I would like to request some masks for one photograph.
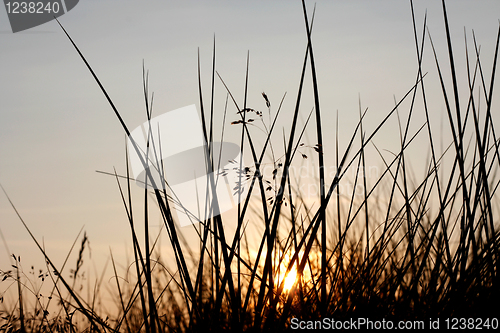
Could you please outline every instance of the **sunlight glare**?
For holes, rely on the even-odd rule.
[[[283,290],[289,292],[297,280],[297,271],[295,265],[294,266],[287,276],[285,277]]]

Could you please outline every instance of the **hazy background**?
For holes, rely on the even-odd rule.
[[[103,95],[63,32],[54,21],[24,32],[12,34],[5,10],[0,8],[0,182],[37,238],[43,240],[48,253],[60,264],[79,230],[84,227],[90,240],[92,259],[98,272],[110,250],[125,264],[125,253],[130,240],[128,225],[115,178],[95,172],[100,171],[125,173],[125,134]],[[249,107],[266,110],[261,92],[266,91],[275,110],[283,94],[288,93],[275,143],[281,147],[283,129],[288,133],[307,40],[300,1],[143,1],[81,0],[77,7],[59,19],[88,59],[131,130],[146,120],[142,90],[142,60],[150,71],[150,90],[155,92],[155,115],[195,103],[199,106],[197,87],[197,51],[199,47],[205,95],[209,95],[212,47],[215,34],[217,46],[217,69],[238,100],[242,104],[247,51],[250,50]],[[335,114],[339,112],[341,145],[345,146],[358,118],[358,99],[360,95],[363,109],[369,107],[365,129],[369,134],[394,105],[394,97],[401,98],[414,84],[417,68],[409,1],[318,1],[313,33],[313,39],[321,98],[327,163],[334,164]],[[471,42],[471,28],[475,30],[486,72],[491,71],[491,62],[500,14],[500,2],[496,0],[466,1],[448,1],[449,16],[458,66],[464,65],[464,26]],[[0,198],[0,227],[10,252],[0,245],[0,270],[10,268],[9,254],[20,255],[25,266],[43,267],[43,260],[2,192]],[[420,37],[425,10],[428,9],[428,25],[442,63],[447,64],[441,1],[414,1]],[[434,128],[439,129],[444,110],[429,42],[427,43],[424,66]],[[399,134],[394,121],[388,131],[384,131],[374,139],[379,148],[397,151]],[[217,82],[217,120],[221,120],[225,94],[221,83]],[[307,90],[303,104],[303,119],[313,107],[308,73]],[[228,121],[237,120],[234,107],[230,105]],[[415,150],[417,163],[428,152]],[[423,124],[423,114],[419,113],[416,123]],[[313,2],[308,2],[308,11],[312,14]],[[316,132],[311,130],[311,145]]]

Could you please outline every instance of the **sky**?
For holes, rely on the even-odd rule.
[[[18,33],[12,34],[5,9],[0,8],[0,182],[35,236],[44,243],[48,253],[60,265],[80,230],[84,228],[90,241],[93,259],[101,267],[110,250],[124,261],[130,248],[130,234],[116,179],[95,171],[125,173],[125,134],[103,95],[71,44],[55,21]],[[301,2],[285,0],[259,1],[182,1],[82,0],[74,9],[58,19],[80,48],[106,89],[131,130],[146,121],[142,85],[142,66],[149,70],[149,86],[154,95],[154,115],[194,104],[199,105],[197,78],[197,59],[199,50],[204,94],[209,95],[213,41],[215,36],[217,70],[239,103],[243,101],[247,53],[250,57],[248,107],[266,109],[261,92],[267,93],[275,111],[285,91],[287,93],[278,127],[276,141],[289,130],[307,41]],[[340,143],[345,147],[359,117],[359,102],[369,110],[365,126],[368,134],[394,106],[394,98],[399,99],[413,86],[417,72],[417,66],[409,1],[393,0],[369,1],[335,1],[317,0],[313,33],[313,42],[318,78],[326,152],[335,148],[335,119],[338,111],[340,126]],[[448,12],[454,49],[459,56],[464,54],[464,26],[471,41],[471,28],[475,31],[484,63],[491,64],[500,15],[500,2],[496,0],[448,0]],[[0,246],[0,269],[9,269],[11,253],[21,256],[26,266],[42,267],[43,261],[35,245],[18,219],[4,194],[0,192],[0,229],[7,243]],[[445,35],[440,1],[420,0],[414,3],[419,37],[426,9],[428,26],[441,60],[446,63]],[[444,109],[430,48],[428,43],[423,64],[430,100],[433,104],[432,119],[438,129]],[[384,131],[374,139],[379,147],[388,150],[397,150],[399,134]],[[216,117],[221,123],[226,93],[219,80],[216,84]],[[314,106],[308,74],[301,123]],[[238,119],[233,105],[228,110],[228,122]],[[235,132],[228,128],[227,141],[238,140]],[[312,13],[314,2],[307,2],[308,12]],[[422,151],[414,151],[417,164]],[[458,57],[457,65],[464,64],[464,57]],[[327,156],[327,163],[333,165],[334,159]],[[312,146],[315,134],[310,131]]]

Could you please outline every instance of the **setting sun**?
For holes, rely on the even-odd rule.
[[[287,275],[287,269],[288,269],[292,259],[292,255],[288,254],[283,255],[283,259],[279,265],[279,269],[277,275],[278,286],[281,287],[283,292],[288,293],[297,282],[299,278],[303,278],[303,282],[309,281],[311,277],[309,271],[309,263],[307,263],[304,270],[300,276],[297,270],[297,262],[294,263]],[[299,258],[299,263],[303,255],[303,251],[300,251]],[[310,256],[315,258],[317,256],[311,252]]]
[[[294,266],[290,272],[285,276],[283,290],[287,292],[292,288],[295,283],[297,279],[297,272],[295,264]]]

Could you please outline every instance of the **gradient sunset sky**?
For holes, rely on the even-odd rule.
[[[0,14],[0,182],[37,238],[43,241],[48,252],[60,264],[80,229],[84,226],[90,241],[93,257],[100,266],[110,249],[124,260],[126,244],[130,244],[130,235],[116,180],[95,170],[125,174],[125,134],[95,82],[68,40],[55,21],[15,34],[11,32],[6,12],[2,7]],[[150,90],[155,93],[154,111],[156,115],[192,104],[199,106],[197,79],[197,53],[199,47],[205,96],[209,95],[213,40],[216,36],[217,70],[238,101],[242,104],[247,52],[250,51],[250,64],[248,106],[257,109],[266,109],[260,92],[266,92],[275,111],[283,94],[287,92],[276,140],[281,147],[283,131],[288,134],[307,41],[301,2],[288,0],[270,1],[175,1],[83,0],[59,20],[82,50],[131,130],[146,120],[142,87],[142,61],[150,72]],[[364,108],[369,107],[365,128],[369,134],[394,105],[394,98],[401,98],[415,83],[417,66],[409,1],[393,0],[370,1],[366,0],[344,1],[317,0],[313,33],[313,44],[319,81],[326,151],[334,151],[336,111],[339,115],[341,143],[344,147],[358,119],[358,97]],[[500,16],[500,0],[452,0],[447,3],[457,65],[464,69],[464,26],[470,47],[474,28],[484,64],[489,73]],[[11,252],[21,256],[26,266],[43,266],[40,254],[19,221],[5,196],[0,192],[0,230],[7,241],[8,253],[3,243],[0,247],[0,269],[9,269]],[[426,9],[428,26],[443,65],[448,64],[441,0],[418,0],[414,2],[419,37]],[[423,72],[430,72],[425,79],[435,128],[439,128],[444,109],[430,44],[427,38]],[[388,150],[397,149],[399,131],[390,134],[381,133],[375,139],[379,147]],[[216,117],[220,123],[226,94],[221,83],[216,81]],[[302,116],[306,118],[313,105],[308,72]],[[227,121],[237,120],[235,108],[230,104]],[[326,162],[334,164],[333,152]],[[311,14],[314,3],[309,1],[308,10]]]

